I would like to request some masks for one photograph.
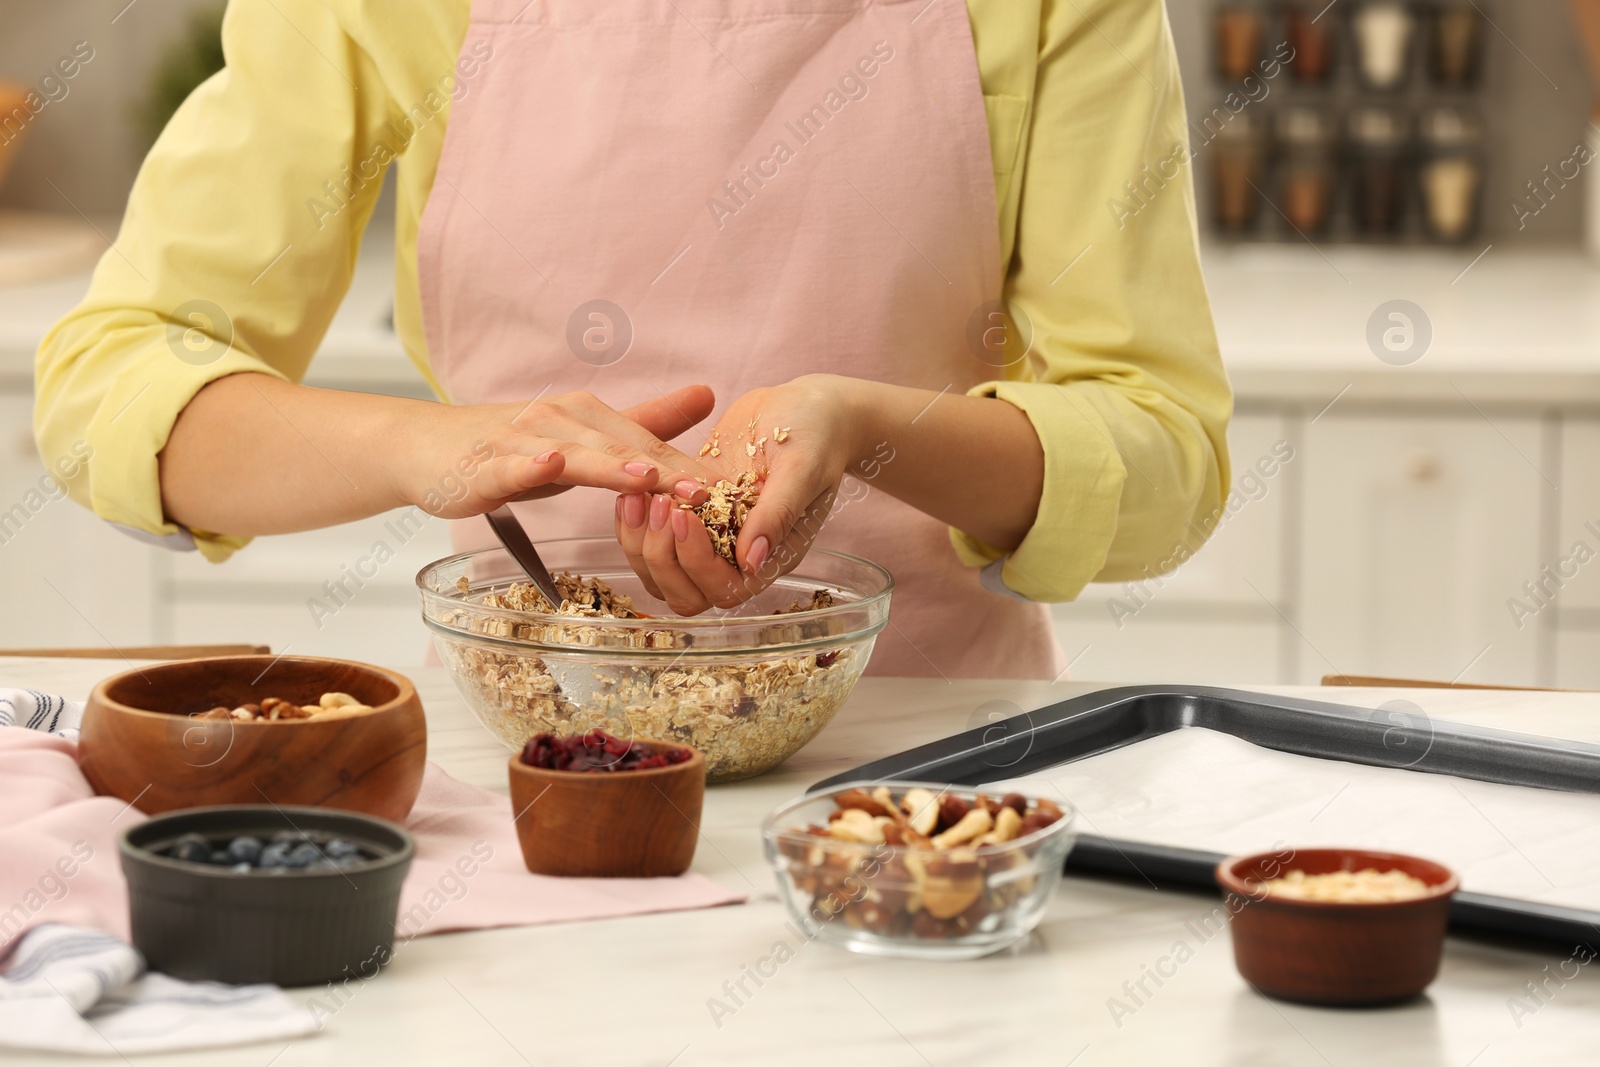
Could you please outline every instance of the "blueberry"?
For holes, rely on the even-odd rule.
[[[336,869],[336,865],[334,861],[319,855],[316,859],[309,863],[306,869],[313,871],[328,871]]]
[[[271,837],[270,841],[275,844],[280,843],[284,843],[292,846],[301,842],[305,839],[304,835],[298,831],[287,829],[275,832]]]
[[[236,873],[241,873],[248,872],[254,869],[249,862],[237,862],[232,865],[230,869]]]
[[[331,862],[335,868],[343,870],[359,867],[367,861],[360,854],[335,857]]]
[[[276,841],[263,849],[258,859],[257,866],[261,868],[282,868],[288,866],[291,848],[289,844]]]
[[[312,842],[304,842],[294,847],[289,854],[287,861],[288,866],[298,868],[307,868],[315,861],[322,858],[320,850]]]
[[[210,861],[212,850],[209,842],[200,834],[190,833],[179,837],[168,851],[169,857],[186,862],[205,863]]]
[[[232,863],[254,864],[258,860],[263,850],[263,844],[258,838],[251,836],[237,836],[229,844],[227,850],[227,856]]]
[[[324,851],[327,856],[334,859],[360,855],[360,849],[353,843],[343,838],[333,838],[324,847]]]
[[[224,865],[232,862],[228,852],[224,849],[213,849],[209,855],[209,863],[216,865]]]

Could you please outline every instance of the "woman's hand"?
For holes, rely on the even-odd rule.
[[[843,475],[856,458],[862,424],[847,404],[850,380],[828,375],[808,375],[780,386],[754,390],[736,400],[717,422],[701,460],[730,481],[753,469],[761,480],[759,498],[742,528],[736,546],[737,569],[718,556],[700,519],[667,495],[633,491],[619,497],[616,516],[617,536],[631,564],[649,591],[682,615],[697,614],[712,606],[731,608],[755,595],[804,559],[827,517]]]
[[[416,439],[416,447],[400,466],[403,498],[438,517],[465,518],[489,512],[508,502],[546,497],[580,484],[626,493],[654,490],[683,499],[705,498],[699,479],[715,480],[719,473],[665,443],[707,417],[715,403],[710,388],[691,385],[624,411],[616,411],[588,393],[570,393],[519,405],[442,408]]]

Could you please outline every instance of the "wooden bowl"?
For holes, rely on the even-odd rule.
[[[398,674],[355,662],[307,657],[242,656],[170,662],[139,668],[107,678],[96,686],[86,707],[78,748],[78,763],[97,794],[115,796],[150,814],[196,807],[245,804],[299,805],[350,810],[400,823],[410,811],[420,790],[426,757],[426,727],[422,705],[411,682]],[[328,692],[344,692],[373,707],[373,711],[319,721],[237,722],[189,717],[217,706],[234,707],[273,696],[308,705]]]
[[[1451,898],[1460,886],[1456,874],[1438,863],[1405,854],[1349,849],[1313,849],[1229,858],[1216,871],[1230,914],[1236,965],[1242,977],[1263,994],[1281,999],[1312,1004],[1352,1006],[1391,1003],[1418,995],[1438,976]],[[1315,874],[1368,869],[1399,870],[1428,884],[1431,892],[1420,898],[1393,902],[1337,902],[1301,900],[1263,894],[1258,885],[1291,869]]]
[[[518,837],[527,870],[537,874],[576,877],[663,877],[680,875],[690,867],[697,843],[706,781],[706,763],[701,753],[691,749],[693,756],[686,762],[653,769],[603,772],[555,771],[523,764],[520,751],[509,762],[510,794]]]

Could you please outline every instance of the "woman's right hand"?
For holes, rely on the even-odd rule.
[[[623,411],[613,409],[589,393],[568,393],[520,405],[436,406],[425,425],[414,427],[408,436],[413,446],[396,450],[400,496],[438,518],[466,518],[490,512],[508,502],[546,497],[579,485],[603,488],[620,494],[671,493],[690,501],[705,492],[697,478],[714,480],[720,476],[666,442],[710,416],[715,400],[708,386],[688,386]]]

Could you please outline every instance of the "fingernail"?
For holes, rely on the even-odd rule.
[[[703,490],[704,487],[699,483],[691,479],[684,479],[677,482],[674,489],[675,494],[686,499],[692,498],[697,493]]]
[[[646,476],[655,470],[654,465],[641,461],[626,463],[623,469],[629,474],[638,477]]]
[[[678,508],[672,508],[671,522],[675,540],[679,543],[685,542],[688,538],[689,529],[686,512]]]
[[[535,461],[542,464],[550,462],[557,454],[557,450],[552,449],[544,452],[535,457]]]
[[[670,501],[666,496],[658,495],[652,495],[650,506],[650,529],[658,531],[665,526],[670,509]]]
[[[767,537],[763,535],[756,538],[752,543],[746,557],[748,570],[752,572],[758,571],[767,558],[770,547]]]
[[[630,494],[622,497],[622,509],[623,521],[628,528],[636,530],[643,526],[645,519],[645,499],[643,495],[637,494]]]

